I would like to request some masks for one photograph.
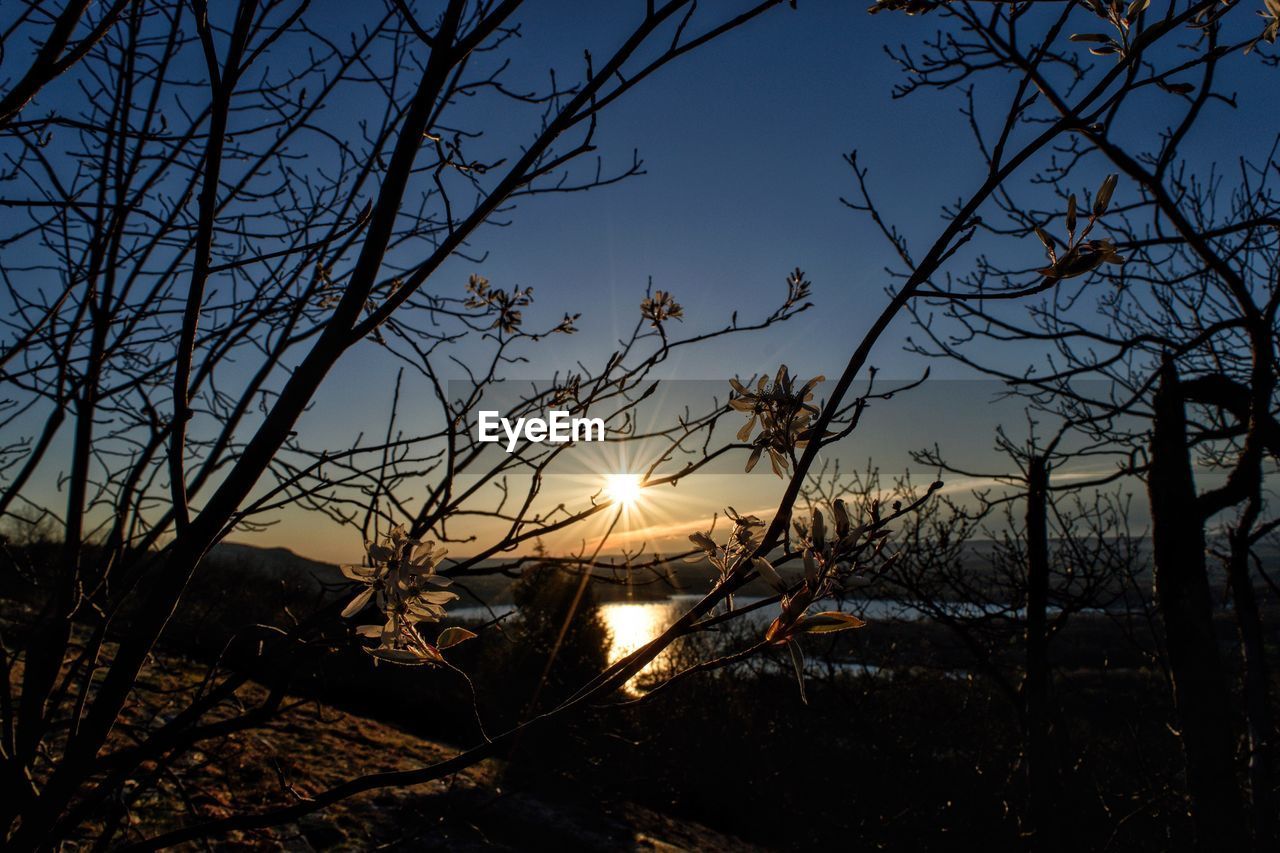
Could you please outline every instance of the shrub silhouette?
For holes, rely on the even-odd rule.
[[[502,715],[512,717],[527,716],[553,706],[607,665],[610,636],[589,581],[583,588],[581,575],[554,564],[539,562],[527,569],[513,587],[512,596],[519,613],[506,632],[511,641],[503,654],[498,654],[482,680],[501,695]]]

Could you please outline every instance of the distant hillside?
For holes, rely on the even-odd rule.
[[[206,571],[211,577],[255,575],[308,591],[343,590],[348,583],[336,565],[310,560],[282,547],[264,548],[240,542],[226,542],[218,545],[211,551]],[[660,599],[672,594],[706,591],[709,587],[714,571],[708,564],[689,564],[679,560],[663,564],[658,570],[633,571],[629,584],[624,562],[618,557],[617,570],[599,569],[597,573],[606,579],[598,584],[597,597],[601,600],[640,599]],[[466,604],[508,604],[514,579],[498,573],[479,573],[455,578],[454,589]],[[479,564],[479,570],[495,568],[506,561],[487,560]]]
[[[241,542],[224,542],[213,549],[207,572],[215,578],[222,576],[232,583],[238,578],[258,576],[277,581],[296,594],[341,595],[350,587],[335,565],[309,559],[282,547],[264,548]],[[660,600],[674,594],[701,594],[710,589],[715,579],[715,571],[706,561],[687,563],[683,559],[670,561],[653,568],[628,572],[623,558],[603,556],[602,560],[614,562],[614,568],[597,568],[596,599],[603,602],[625,600]],[[513,579],[498,573],[480,573],[456,577],[453,589],[461,596],[463,604],[510,604]],[[978,579],[989,569],[996,543],[988,538],[968,542],[967,569]],[[1263,543],[1258,550],[1265,567],[1276,565],[1279,552],[1275,546]],[[770,595],[772,590],[758,580],[741,591],[746,595]],[[1220,583],[1223,577],[1218,561],[1210,557],[1211,582]],[[892,594],[891,590],[880,590],[874,582],[861,591],[866,595]],[[783,570],[784,577],[799,578],[800,567],[794,566]],[[495,568],[506,561],[489,560],[481,563],[478,569]],[[1208,547],[1213,550],[1226,544],[1211,536]],[[1140,585],[1149,585],[1149,576],[1143,572]],[[1147,549],[1144,542],[1139,551],[1145,555]]]
[[[215,546],[201,578],[197,576],[195,597],[222,596],[240,591],[230,588],[264,578],[274,582],[269,588],[253,585],[255,590],[275,596],[284,603],[312,597],[323,599],[349,593],[350,582],[342,576],[336,565],[305,558],[283,547],[264,548],[241,542],[225,542]],[[606,557],[602,560],[615,560],[616,569],[597,569],[596,574],[604,579],[596,585],[596,599],[602,602],[625,600],[660,600],[674,594],[702,594],[711,588],[716,571],[705,561],[695,563],[673,560],[653,570],[635,571],[628,577],[622,557]],[[454,590],[462,597],[462,606],[478,604],[509,604],[513,579],[500,574],[478,574],[455,579]],[[988,570],[996,542],[986,539],[969,541],[966,567],[977,578]],[[1221,561],[1212,554],[1226,552],[1226,539],[1212,534],[1208,537],[1210,585],[1219,590],[1226,582]],[[1254,548],[1263,569],[1274,581],[1280,569],[1280,542],[1261,542]],[[892,590],[881,590],[875,582],[859,589],[864,596],[893,595]],[[760,581],[743,590],[744,595],[768,595],[772,592]],[[1145,570],[1138,577],[1139,588],[1150,589],[1150,572]],[[1142,560],[1149,560],[1149,541],[1138,545]],[[798,577],[798,566],[782,571],[787,578]],[[480,568],[494,568],[504,561],[481,562]],[[1256,579],[1261,589],[1266,583],[1260,578]]]
[[[208,571],[212,576],[225,575],[243,577],[246,573],[281,582],[305,592],[317,592],[323,595],[337,595],[350,588],[351,582],[343,576],[336,565],[308,559],[282,547],[264,548],[240,542],[223,542],[213,548],[210,554]],[[454,584],[455,590],[465,602],[474,604],[502,602],[509,599],[509,589],[514,581],[499,575],[488,575],[460,580]]]
[[[233,583],[248,576],[257,576],[278,582],[296,594],[316,593],[336,595],[347,589],[349,583],[335,565],[311,560],[279,547],[263,548],[244,543],[227,542],[216,546],[211,553],[207,571],[212,582],[222,577]],[[705,593],[713,586],[717,571],[706,561],[690,563],[680,559],[628,572],[623,557],[605,557],[601,560],[613,562],[613,568],[598,567],[595,595],[600,602],[627,600],[662,600],[672,595]],[[463,604],[507,604],[511,602],[512,578],[496,573],[478,573],[455,577],[453,588],[461,597]],[[981,572],[988,563],[993,542],[983,540],[971,543],[974,572]],[[762,581],[756,581],[743,589],[741,594],[765,596],[773,593]],[[797,579],[802,569],[797,565],[782,569],[787,579]],[[506,561],[488,560],[479,564],[479,570],[496,568]]]
[[[251,567],[266,575],[274,577],[297,576],[309,576],[315,579],[318,586],[344,582],[337,565],[311,560],[282,547],[264,548],[244,543],[232,542],[221,542],[210,551],[211,562],[215,565],[231,565]]]

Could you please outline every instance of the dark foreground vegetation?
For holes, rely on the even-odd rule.
[[[269,848],[298,835],[317,850],[340,844],[410,844],[423,849],[524,849],[535,839],[587,849],[649,848],[652,841],[699,849],[814,849],[855,836],[872,849],[1021,849],[1025,844],[1018,817],[1025,807],[1024,726],[1017,694],[1010,695],[1001,679],[1020,679],[1022,623],[987,626],[1007,637],[997,654],[976,656],[956,628],[933,620],[892,620],[809,644],[804,703],[784,650],[673,683],[646,700],[647,690],[690,664],[749,646],[758,639],[747,625],[682,641],[649,672],[569,725],[540,728],[481,766],[441,783],[359,799],[297,823],[234,837]],[[608,662],[609,635],[590,587],[547,667],[577,588],[577,578],[536,565],[508,592],[519,612],[489,624],[471,623],[480,636],[452,656],[458,671],[378,666],[339,630],[287,685],[289,711],[259,736],[228,735],[185,759],[142,798],[121,803],[134,827],[149,834],[180,826],[189,807],[214,816],[233,794],[262,806],[286,804],[326,785],[324,753],[347,752],[353,766],[399,770],[441,758],[482,736],[479,725],[504,729],[561,700]],[[1056,747],[1063,767],[1057,794],[1063,820],[1053,831],[1063,849],[1190,850],[1192,839],[1168,679],[1158,662],[1159,634],[1140,612],[1076,613],[1051,643]],[[252,636],[236,635],[233,624],[290,625],[290,608],[314,595],[316,606],[333,599],[327,568],[283,553],[231,548],[211,563],[164,639],[155,679],[140,688],[129,716],[162,715],[197,690],[214,665],[252,677],[242,700],[248,708],[269,690],[286,688]],[[4,607],[5,631],[22,630],[34,603],[21,589],[9,588]],[[1215,619],[1226,660],[1235,637],[1229,612]],[[28,562],[52,545],[29,545],[8,554]],[[1267,624],[1280,624],[1277,600],[1263,593]],[[1273,631],[1267,650],[1280,647]]]

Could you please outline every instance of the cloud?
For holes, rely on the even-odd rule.
[[[668,543],[677,542],[682,549],[690,545],[687,541],[688,535],[696,531],[705,531],[710,523],[708,517],[696,520],[663,521],[612,533],[609,537],[607,545],[614,548],[630,545]],[[740,514],[755,515],[767,520],[776,512],[777,506],[772,505],[746,511]],[[717,519],[716,530],[721,531],[728,529],[722,512]],[[589,551],[593,549],[601,542],[598,536],[587,541],[586,546]]]

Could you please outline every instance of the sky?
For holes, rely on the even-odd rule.
[[[634,323],[647,282],[672,292],[684,307],[689,330],[722,324],[734,308],[766,310],[785,293],[785,274],[800,266],[813,283],[816,307],[775,330],[680,354],[661,369],[661,376],[727,389],[727,377],[774,370],[783,362],[802,375],[838,374],[848,350],[883,304],[889,255],[866,221],[839,201],[854,188],[845,155],[856,147],[876,175],[892,176],[894,212],[922,231],[938,220],[937,206],[976,173],[977,161],[964,146],[939,153],[938,138],[964,132],[963,119],[946,99],[894,101],[889,91],[897,69],[879,46],[905,36],[901,16],[867,16],[858,5],[828,1],[770,14],[668,67],[611,108],[603,117],[598,144],[606,163],[626,164],[635,148],[643,159],[647,174],[588,193],[546,197],[519,205],[509,227],[486,229],[475,243],[485,261],[452,263],[438,277],[447,284],[479,271],[498,287],[532,286],[538,299],[526,322],[552,321],[566,310],[582,313],[577,336],[551,340],[526,365],[512,366],[511,375],[544,379],[581,361],[595,364]],[[653,538],[672,548],[733,499],[765,515],[781,493],[781,482],[765,469],[749,476],[720,470],[685,481],[680,501],[666,495],[646,497]],[[580,3],[540,3],[527,21],[513,73],[536,79],[550,61],[574,62],[584,44],[602,56],[626,23],[603,8],[584,14]],[[388,382],[375,382],[382,356],[372,347],[341,364],[328,383],[343,392],[321,397],[310,420],[323,425],[346,423],[349,436],[352,393],[371,411],[384,410],[391,393]],[[896,473],[909,465],[905,432],[873,418],[853,455],[870,458]],[[298,533],[293,517],[255,539],[290,546],[316,558],[342,547],[346,531]],[[888,378],[916,377],[925,365],[903,353],[891,336],[872,361]],[[973,418],[971,388],[955,395],[951,423],[967,423],[978,448],[990,445],[990,413]],[[573,474],[562,488],[547,489],[555,499],[581,500],[593,486]],[[549,544],[572,548],[600,534],[587,529]],[[964,375],[944,365],[932,365],[936,375]],[[940,384],[930,397],[945,403],[949,392]]]
[[[663,366],[661,376],[716,388],[731,376],[770,372],[784,362],[798,375],[838,375],[845,358],[885,301],[891,255],[869,220],[840,203],[855,190],[845,155],[856,148],[889,217],[916,241],[931,237],[942,222],[938,209],[975,185],[984,174],[955,92],[925,92],[900,100],[891,95],[901,73],[882,45],[917,44],[936,30],[932,19],[870,14],[859,3],[809,2],[761,18],[668,67],[611,108],[603,117],[598,142],[605,163],[625,164],[636,149],[647,174],[590,192],[534,199],[517,207],[508,227],[484,229],[472,247],[484,260],[450,262],[437,279],[446,287],[478,271],[499,287],[532,286],[538,298],[526,319],[551,322],[566,310],[582,313],[577,336],[552,339],[526,364],[511,367],[511,376],[544,379],[579,362],[596,363],[634,323],[646,284],[671,291],[684,307],[688,330],[720,324],[733,307],[772,305],[783,292],[786,272],[801,266],[813,283],[815,308],[774,330],[683,353]],[[913,470],[918,483],[937,475],[912,465],[909,452],[937,442],[949,459],[975,470],[1003,470],[992,441],[997,423],[1024,436],[1027,422],[1017,402],[998,402],[1000,385],[980,382],[963,366],[912,356],[901,345],[910,328],[905,318],[894,325],[870,360],[889,379],[916,378],[928,366],[934,378],[922,391],[877,405],[856,435],[825,456],[838,456],[846,467],[874,463],[888,475]],[[643,513],[605,547],[674,548],[729,503],[767,516],[781,494],[782,482],[763,469],[748,475],[720,466],[679,486],[680,495],[653,493],[642,502]],[[585,44],[601,55],[625,28],[606,3],[586,12],[578,2],[545,2],[522,21],[525,33],[511,71],[535,80],[549,63],[572,63]],[[383,411],[390,397],[389,375],[376,382],[379,354],[369,347],[338,367],[313,412],[312,424],[341,424],[356,398],[371,411]],[[1220,110],[1212,137],[1190,139],[1189,148],[1213,159],[1222,136],[1235,126],[1237,151],[1269,145],[1265,135],[1251,133],[1266,106],[1244,97],[1239,110]],[[318,559],[355,546],[348,531],[310,529],[300,537],[298,519],[286,516],[277,527],[248,541],[286,545]],[[580,502],[597,484],[576,469],[546,489],[550,498]],[[550,543],[555,547],[592,547],[601,531],[586,527]],[[1144,118],[1157,122],[1169,115],[1167,101],[1153,99]],[[958,495],[988,484],[952,477],[947,489]],[[1264,78],[1241,79],[1246,95]],[[509,118],[492,115],[499,132]]]
[[[902,76],[882,45],[918,44],[936,31],[935,18],[865,14],[866,1],[802,0],[797,10],[780,8],[675,62],[605,111],[596,140],[605,165],[625,166],[638,150],[646,174],[594,191],[525,200],[507,216],[509,226],[481,228],[468,251],[483,260],[451,259],[427,286],[459,296],[469,275],[479,273],[499,287],[533,287],[537,301],[525,314],[529,327],[552,323],[567,311],[581,314],[578,335],[549,339],[508,372],[512,378],[545,380],[582,362],[598,365],[636,321],[646,285],[671,291],[684,308],[683,333],[722,326],[733,309],[763,313],[782,298],[787,272],[799,266],[813,283],[814,308],[774,329],[683,352],[664,364],[659,375],[680,384],[675,397],[727,388],[729,376],[772,372],[783,362],[797,375],[837,377],[847,356],[885,303],[892,257],[872,223],[840,202],[857,188],[844,155],[856,149],[887,216],[913,241],[929,240],[942,223],[940,208],[976,185],[983,172],[955,91],[893,98],[892,87]],[[999,387],[950,362],[926,361],[903,350],[910,326],[904,317],[886,334],[870,360],[888,381],[917,378],[927,366],[935,378],[922,390],[874,405],[860,431],[829,454],[857,468],[871,460],[889,475],[913,468],[908,452],[937,442],[948,458],[974,470],[994,470],[993,429],[1004,422],[1016,436],[1026,432],[1019,405],[997,401]],[[542,83],[549,68],[578,70],[584,46],[603,57],[624,36],[641,3],[540,0],[521,11],[522,36],[510,50],[512,83]],[[745,460],[731,460],[663,495],[646,498],[647,518],[634,520],[609,547],[646,538],[668,549],[727,505],[767,515],[783,489],[766,464],[748,476],[737,470]],[[381,426],[390,403],[396,371],[376,345],[358,345],[333,371],[297,429],[311,445],[340,449]],[[1269,98],[1258,97],[1271,76],[1245,70],[1239,80],[1240,108],[1217,107],[1209,134],[1189,139],[1189,148],[1208,160],[1218,157],[1223,139],[1232,139],[1228,158],[1270,146]],[[257,545],[287,547],[309,557],[336,562],[357,559],[362,547],[355,534],[317,515],[290,510],[262,533],[237,532],[231,538]],[[584,473],[581,464],[547,487],[548,500],[584,501],[620,461]],[[501,144],[530,136],[530,114],[511,110],[482,115],[487,134]],[[338,33],[351,26],[352,6],[338,0],[315,0],[313,21]],[[1155,97],[1142,119],[1153,127],[1168,119],[1170,100]],[[574,547],[599,534],[581,530],[555,546]],[[427,423],[435,416],[426,404],[403,415]],[[363,105],[349,102],[351,132]],[[948,484],[958,493],[977,484],[960,480]],[[922,483],[937,473],[915,470]]]
[[[627,164],[634,148],[643,159],[646,174],[592,192],[539,198],[519,205],[509,227],[485,229],[474,246],[485,254],[482,264],[450,263],[438,278],[459,285],[474,271],[500,287],[533,286],[537,298],[526,322],[551,322],[567,309],[582,314],[577,335],[550,340],[527,364],[512,367],[513,376],[545,379],[582,361],[596,364],[634,324],[647,283],[673,292],[686,311],[682,332],[723,324],[734,307],[763,314],[785,294],[785,276],[799,266],[813,283],[815,308],[771,331],[680,354],[662,367],[661,376],[727,389],[728,376],[772,372],[783,362],[802,375],[838,375],[848,351],[883,305],[889,254],[866,220],[840,202],[855,186],[844,155],[853,150],[895,191],[888,208],[922,234],[940,220],[936,208],[979,173],[977,160],[965,145],[939,156],[939,136],[964,134],[964,123],[950,98],[893,100],[889,90],[898,70],[880,45],[920,33],[918,22],[891,15],[868,16],[858,4],[814,2],[766,16],[668,67],[609,109],[601,121],[599,145],[605,163]],[[566,48],[570,63],[587,43],[601,55],[626,24],[607,12],[583,14],[581,3],[548,2],[523,23],[527,52],[512,72],[544,68],[552,58],[546,51]],[[781,482],[766,472],[702,475],[681,487],[702,497],[679,508],[689,518],[664,537],[676,545],[690,529],[706,525],[731,494],[765,514],[781,493]],[[349,423],[353,395],[372,412],[386,409],[391,381],[370,381],[384,362],[372,346],[338,366],[327,385],[343,392],[321,397],[310,418],[316,424]],[[301,543],[291,518],[253,539],[290,546],[316,558],[343,544],[312,529]],[[886,425],[854,455],[877,458],[887,471],[908,467],[910,442],[883,439],[896,431]],[[925,363],[901,351],[898,332],[872,358],[884,377],[915,378]],[[972,418],[972,386],[956,395],[952,423],[970,422],[978,447],[991,445],[990,417]],[[964,376],[966,372],[935,362],[933,376]],[[935,405],[949,394],[941,384],[931,395]],[[666,517],[662,497],[650,514]],[[575,480],[567,489],[585,491],[586,484]]]

